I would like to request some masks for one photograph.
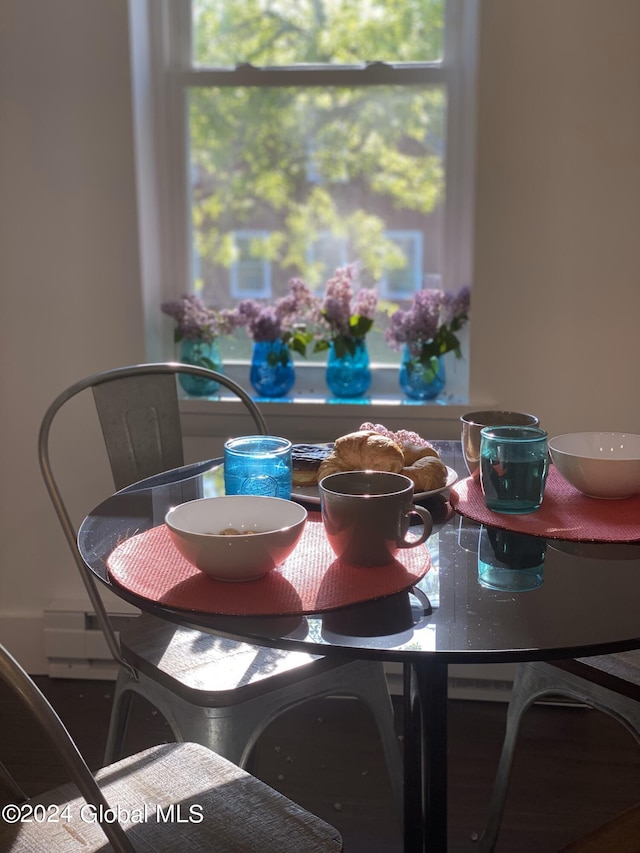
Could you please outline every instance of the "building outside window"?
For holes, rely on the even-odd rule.
[[[318,232],[307,248],[306,262],[307,276],[311,271],[311,277],[315,282],[326,281],[336,268],[345,266],[349,261],[350,255],[345,237],[333,235],[329,232]]]
[[[159,229],[170,238],[159,241],[158,274],[153,280],[156,303],[192,290],[216,307],[231,307],[245,296],[276,298],[287,291],[290,278],[299,276],[320,293],[334,266],[358,262],[364,285],[377,287],[388,310],[405,306],[415,290],[438,279],[447,290],[470,284],[475,0],[277,0],[148,0],[144,11],[133,12],[134,74],[138,81],[137,113],[141,115],[144,96],[139,60],[146,44],[154,106],[148,139],[138,131],[139,157],[152,151],[154,167],[141,189],[152,187],[160,212]],[[398,359],[379,331],[371,337],[372,359],[392,366]],[[149,311],[153,310],[154,295],[147,292]],[[234,355],[247,354],[241,343]]]
[[[397,267],[383,270],[380,282],[380,296],[384,299],[394,302],[401,302],[412,299],[414,293],[423,287],[425,276],[423,264],[423,249],[424,237],[422,231],[391,231],[384,235],[396,246],[400,258],[400,262]]]
[[[264,255],[262,248],[264,242],[269,239],[269,233],[265,231],[250,231],[242,230],[234,232],[233,238],[235,249],[235,254],[230,266],[229,285],[229,294],[230,300],[235,301],[250,298],[268,299],[272,297],[271,276],[271,263]],[[200,280],[198,275],[195,280]]]

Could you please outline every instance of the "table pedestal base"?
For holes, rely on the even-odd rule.
[[[447,846],[447,705],[448,665],[433,659],[404,664],[404,766],[405,796],[404,817],[405,853],[445,853]]]

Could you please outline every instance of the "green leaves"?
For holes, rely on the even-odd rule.
[[[369,332],[372,327],[374,322],[373,319],[359,315],[352,315],[349,320],[349,329],[352,337],[364,337]]]
[[[462,357],[459,340],[452,329],[454,323],[447,325],[442,325],[434,338],[421,344],[419,359],[423,366],[431,365],[432,359],[440,357],[448,352],[453,351],[458,359]],[[461,328],[458,324],[457,328]]]
[[[274,368],[280,365],[285,368],[290,362],[290,353],[287,346],[281,346],[277,349],[270,349],[267,354],[266,359],[267,365]]]
[[[356,342],[358,338],[363,336],[353,337],[349,337],[342,335],[337,335],[333,340],[335,352],[338,358],[342,358],[348,354],[353,357],[356,352]]]
[[[199,365],[214,371],[218,371],[219,366],[211,359],[207,356],[201,355],[199,358]]]
[[[306,357],[307,346],[313,341],[313,334],[304,328],[298,327],[292,331],[288,331],[283,335],[283,340],[290,349],[304,357]]]

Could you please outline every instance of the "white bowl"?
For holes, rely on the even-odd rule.
[[[640,435],[610,432],[582,432],[559,435],[549,440],[548,445],[552,461],[564,478],[583,494],[594,498],[615,499],[625,498],[640,492]]]
[[[302,506],[291,501],[273,497],[240,495],[199,499],[181,504],[171,509],[166,515],[165,520],[172,540],[182,555],[192,564],[213,578],[225,581],[246,581],[260,578],[284,562],[298,544],[307,519],[307,512]],[[230,529],[238,532],[234,535],[226,535],[221,532]]]

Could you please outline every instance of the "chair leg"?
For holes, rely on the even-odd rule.
[[[489,806],[487,820],[484,830],[479,840],[480,853],[489,853],[494,850],[500,829],[518,736],[524,714],[537,698],[547,691],[539,687],[534,668],[526,664],[517,666],[507,715],[505,735]]]
[[[132,693],[138,693],[157,708],[167,721],[177,741],[190,741],[205,745],[245,770],[257,740],[270,723],[283,712],[315,698],[332,695],[352,696],[363,702],[373,715],[379,731],[390,780],[400,819],[403,814],[403,763],[399,744],[395,733],[393,708],[383,667],[379,662],[355,661],[278,689],[274,692],[236,705],[213,708],[203,707],[189,703],[140,673],[137,681],[119,672],[107,744],[106,762],[114,761],[122,747]]]
[[[640,707],[637,702],[618,693],[543,662],[520,663],[517,668],[507,715],[505,736],[489,806],[486,826],[479,840],[481,853],[493,851],[498,838],[519,731],[524,713],[537,700],[545,696],[566,696],[599,711],[606,713],[623,725],[640,744]]]
[[[23,790],[2,762],[0,762],[0,782],[11,791],[12,795],[18,803],[29,798],[28,796]]]
[[[108,765],[122,758],[124,740],[126,735],[131,710],[132,690],[135,680],[121,667],[117,676],[105,750],[104,763]]]
[[[404,784],[403,761],[397,736],[395,730],[393,705],[389,692],[383,665],[377,662],[368,664],[357,673],[350,673],[349,687],[350,693],[364,703],[372,714],[377,726],[386,762],[388,774],[401,824],[403,823],[404,809]]]

